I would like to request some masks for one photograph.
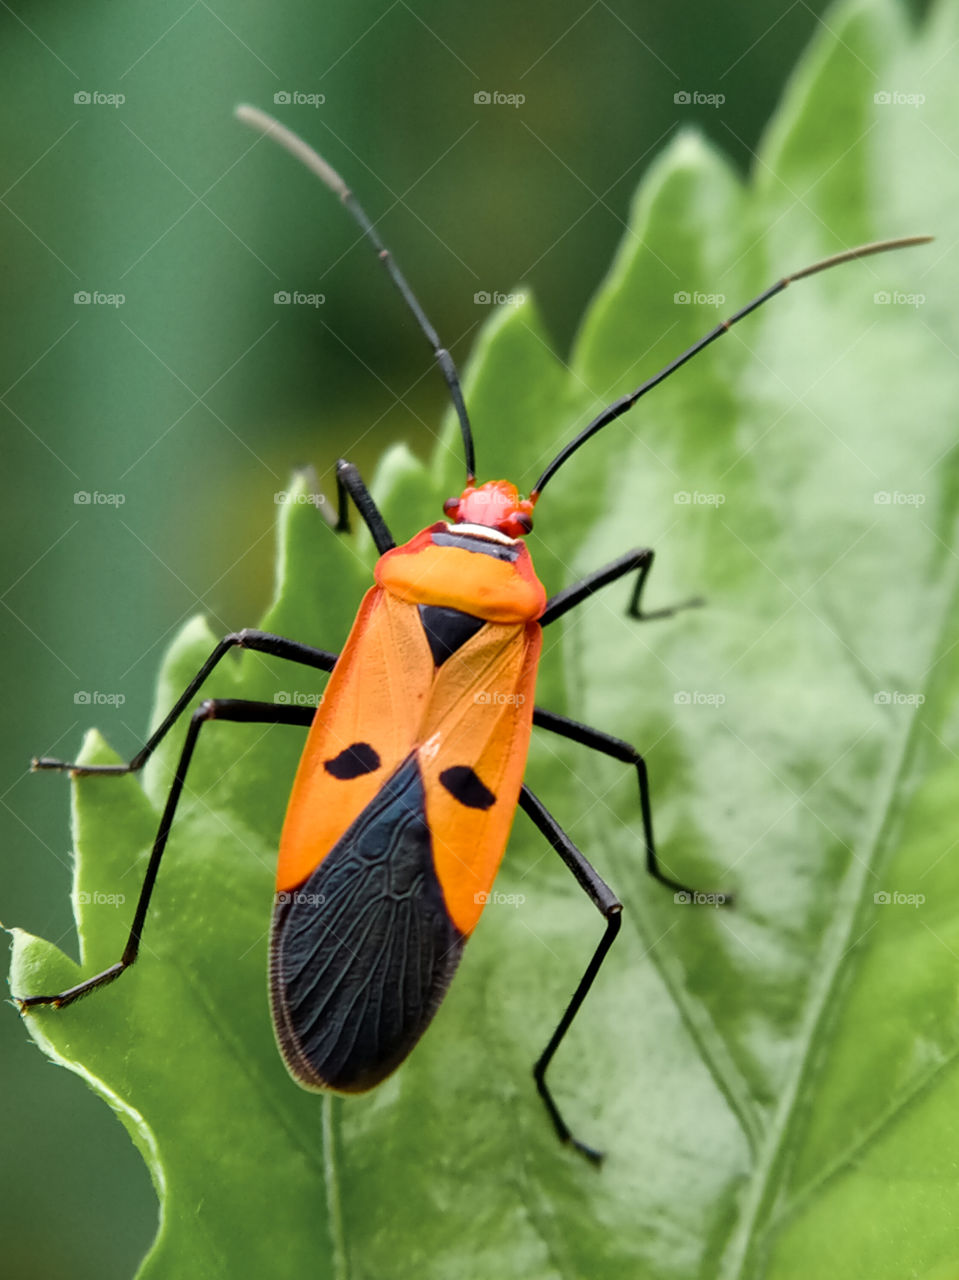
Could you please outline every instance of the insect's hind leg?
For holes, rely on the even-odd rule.
[[[346,460],[340,459],[336,465],[338,505],[338,518],[334,527],[337,532],[349,532],[349,498],[353,502],[369,530],[380,555],[397,545],[357,468]]]
[[[193,714],[175,774],[160,821],[141,888],[129,936],[120,960],[105,970],[69,989],[58,993],[17,998],[21,1012],[40,1005],[63,1007],[94,990],[113,981],[135,962],[154,885],[197,740],[202,726],[213,719],[243,723],[309,725],[315,713],[313,708],[233,699],[208,699]]]
[[[251,629],[244,629],[223,638],[189,684],[166,717],[144,745],[127,764],[85,765],[43,757],[34,759],[30,767],[35,771],[57,770],[70,772],[80,776],[93,775],[119,776],[140,770],[184,710],[207,677],[230,649],[238,647],[268,654],[302,665],[331,673],[339,655],[269,633]]]
[[[703,597],[695,597],[670,607],[645,612],[641,605],[642,593],[656,554],[651,548],[635,548],[607,565],[593,572],[550,598],[540,621],[541,625],[548,625],[581,603],[598,590],[635,571],[638,575],[627,611],[630,616],[644,621],[671,617],[685,608],[700,607],[706,603]]]
[[[622,904],[534,793],[525,784],[521,791],[519,804],[567,865],[581,887],[606,920],[606,929],[562,1016],[547,1045],[534,1066],[533,1073],[537,1088],[560,1140],[571,1145],[593,1163],[601,1163],[603,1153],[575,1138],[562,1116],[545,1079],[547,1069],[588,993],[621,925]]]
[[[654,841],[648,772],[644,759],[632,745],[625,741],[559,714],[535,706],[533,717],[534,726],[547,730],[634,767],[637,774],[643,830],[647,871],[656,880],[687,900],[694,901],[702,895],[669,875],[662,869]],[[730,904],[732,899],[730,894],[712,895],[721,898],[724,904]]]

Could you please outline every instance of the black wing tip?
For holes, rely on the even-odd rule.
[[[305,1053],[301,1042],[287,1021],[276,1016],[277,1011],[274,1006],[274,1027],[276,1042],[289,1075],[304,1090],[317,1093],[333,1093],[345,1096],[355,1096],[371,1091],[398,1068],[406,1054],[393,1063],[384,1064],[380,1070],[363,1072],[354,1078],[341,1070],[334,1080],[323,1074],[323,1064],[314,1064]]]
[[[373,1059],[354,1041],[352,1051],[343,1056],[341,1037],[337,1035],[322,1056],[312,1054],[297,1029],[294,1014],[284,998],[286,985],[281,962],[275,948],[271,946],[270,983],[270,1004],[276,1041],[288,1073],[300,1087],[312,1092],[330,1092],[348,1096],[358,1095],[371,1091],[395,1072],[412,1052],[428,1028],[458,966],[467,938],[461,935],[447,953],[444,971],[438,975],[427,1006],[418,1011],[420,1016],[407,1020],[406,1034],[397,1039],[390,1048]]]
[[[405,1060],[429,1025],[452,979],[466,941],[449,915],[433,861],[431,836],[425,814],[425,793],[417,759],[413,754],[399,766],[343,836],[296,891],[276,894],[270,940],[270,1002],[278,1043],[290,1074],[307,1088],[359,1094],[375,1087]]]

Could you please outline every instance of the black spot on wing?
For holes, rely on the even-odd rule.
[[[485,624],[485,620],[456,609],[442,606],[418,605],[419,614],[432,654],[435,666],[440,666]]]
[[[370,744],[363,742],[356,742],[343,750],[335,757],[325,762],[325,770],[334,777],[341,780],[349,780],[372,772],[379,768],[381,763],[379,755]]]
[[[271,1004],[279,1044],[291,1072],[306,1085],[355,1093],[371,1087],[387,1076],[409,1053],[430,1022],[456,970],[465,939],[449,918],[434,866],[422,778],[413,755],[400,766],[316,870],[295,892],[277,895],[271,936],[270,967]]]
[[[483,810],[490,808],[495,802],[495,795],[485,785],[473,769],[468,766],[452,766],[439,774],[440,781],[453,797],[466,807]]]

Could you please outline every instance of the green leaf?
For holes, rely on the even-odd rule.
[[[528,1074],[602,931],[599,918],[521,815],[498,884],[522,904],[490,906],[434,1026],[406,1065],[371,1095],[344,1101],[305,1094],[289,1081],[274,1046],[266,999],[266,947],[276,843],[302,732],[214,723],[203,730],[136,967],[116,985],[66,1010],[32,1012],[25,1024],[45,1052],[86,1079],[117,1112],[150,1166],[161,1204],[160,1231],[141,1276],[558,1277],[856,1277],[953,1276],[959,1249],[954,1160],[959,1141],[959,876],[954,815],[959,776],[959,613],[957,609],[956,256],[959,13],[943,2],[918,32],[886,1],[835,10],[798,70],[746,187],[696,135],[678,136],[643,181],[620,253],[587,316],[567,368],[553,355],[532,302],[499,314],[484,333],[467,377],[481,470],[526,484],[580,425],[785,271],[868,237],[936,231],[936,245],[856,264],[803,282],[736,329],[589,446],[555,479],[539,507],[532,552],[551,592],[636,544],[657,548],[649,607],[705,593],[709,607],[644,625],[626,618],[627,582],[599,593],[548,636],[537,698],[637,744],[650,763],[658,838],[667,869],[705,889],[736,889],[734,909],[682,907],[644,875],[635,780],[623,766],[537,734],[528,779],[625,901],[624,930],[552,1070],[555,1093],[580,1134],[609,1152],[601,1172],[557,1146]],[[117,959],[183,733],[136,779],[82,779],[73,785],[79,968],[50,943],[17,932],[11,986],[18,995],[60,988]],[[263,626],[328,649],[342,645],[373,563],[368,537],[339,541],[308,502],[304,478],[280,514],[280,584]],[[430,469],[394,450],[374,487],[398,539],[411,537],[461,481],[455,426],[449,421]],[[204,692],[220,696],[309,698],[320,686],[312,674],[251,653],[218,669]],[[163,664],[155,714],[161,717],[216,642],[203,620],[184,629]],[[874,100],[877,93],[926,95],[920,106]],[[722,304],[675,301],[682,294],[724,294]],[[115,758],[91,735],[84,759]]]

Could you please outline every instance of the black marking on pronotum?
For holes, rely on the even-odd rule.
[[[435,546],[450,546],[487,555],[494,558],[512,563],[518,559],[522,551],[522,542],[503,543],[491,538],[466,533],[437,531],[432,534],[431,541]]]
[[[453,797],[466,807],[483,810],[490,808],[495,802],[496,796],[486,786],[470,766],[451,766],[439,775],[440,781]]]
[[[434,864],[422,776],[414,754],[404,761],[296,893],[279,895],[273,916],[270,953],[271,1003],[280,1047],[291,1072],[306,1085],[359,1093],[376,1085],[405,1058],[428,1025],[457,968],[465,939],[449,917]]]
[[[334,777],[341,780],[349,780],[372,772],[379,768],[381,763],[379,755],[369,743],[357,742],[347,747],[335,757],[325,762],[325,770]]]
[[[420,604],[418,608],[420,619],[429,643],[435,665],[440,666],[485,624],[485,620],[453,608]]]

